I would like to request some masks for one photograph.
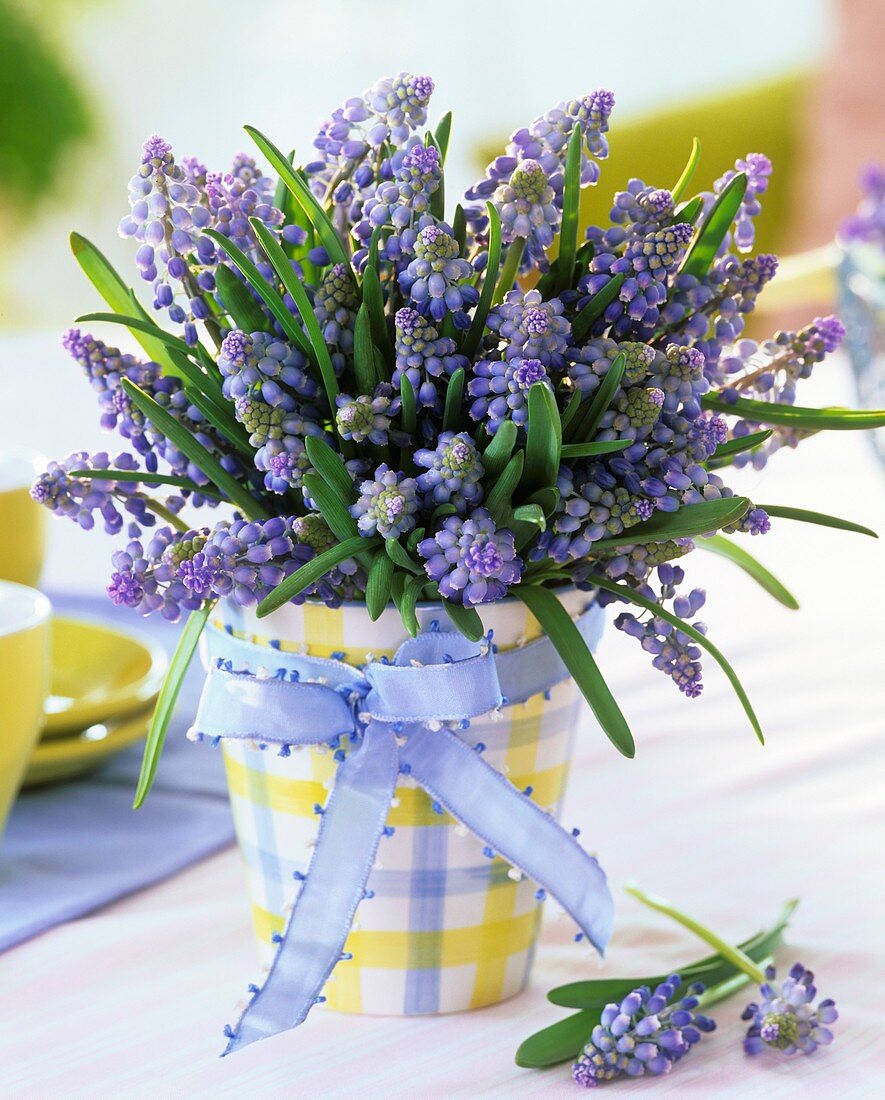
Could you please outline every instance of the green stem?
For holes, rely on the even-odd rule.
[[[647,893],[634,883],[629,883],[624,889],[643,904],[668,916],[695,934],[755,983],[760,985],[766,980],[764,972],[750,957],[741,950],[723,940],[710,929],[685,914],[660,897]]]
[[[159,502],[152,498],[145,496],[144,498],[145,506],[156,515],[163,520],[180,533],[186,533],[189,529],[188,525]]]
[[[526,242],[526,238],[517,238],[509,246],[496,290],[493,299],[492,305],[496,305],[503,301],[505,295],[512,287],[516,279]]]

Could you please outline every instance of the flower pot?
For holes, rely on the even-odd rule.
[[[345,950],[353,959],[337,966],[324,991],[330,1008],[348,1012],[405,1015],[460,1011],[497,1003],[523,990],[528,979],[541,917],[538,887],[501,858],[483,855],[484,842],[434,805],[429,795],[401,774],[387,821],[395,830],[382,840],[368,883],[370,894],[360,905]],[[307,871],[321,810],[331,790],[338,764],[332,747],[304,747],[284,756],[246,741],[224,741],[223,749],[235,825],[244,863],[255,931],[264,961],[269,964],[276,949],[271,936],[282,931],[299,885],[292,875]],[[479,745],[485,760],[557,817],[567,778],[574,735],[582,700],[572,680],[565,680],[547,693],[472,720],[461,736],[471,746]],[[391,607],[373,624],[360,603],[332,610],[320,604],[288,605],[264,620],[229,603],[221,609],[221,626],[238,636],[267,647],[266,668],[274,668],[274,649],[305,652],[318,657],[337,657],[357,666],[393,654],[406,637],[398,611]],[[483,609],[483,620],[501,651],[541,636],[540,627],[520,601],[506,600]],[[417,610],[422,631],[436,619],[443,630],[451,628],[441,607],[426,604]],[[588,596],[571,588],[560,597],[574,616],[587,607]]]

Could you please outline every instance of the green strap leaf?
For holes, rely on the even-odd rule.
[[[823,513],[788,506],[761,504],[757,506],[764,510],[772,517],[798,521],[865,535],[874,538],[879,538],[878,534],[873,530],[860,524]]]
[[[403,586],[394,588],[394,598],[401,616],[403,624],[407,632],[411,637],[415,637],[419,631],[419,625],[416,612],[416,606],[422,590],[428,582],[426,576],[413,576],[407,580]]]
[[[562,459],[577,458],[618,452],[627,448],[633,444],[633,440],[626,439],[622,440],[597,441],[588,443],[568,444],[563,445],[561,453]]]
[[[365,596],[367,612],[372,621],[376,621],[380,616],[389,603],[391,595],[391,583],[394,567],[394,563],[384,548],[379,550],[374,554],[368,576]]]
[[[138,331],[160,341],[167,348],[172,348],[187,357],[192,357],[193,351],[182,339],[166,332],[151,321],[145,321],[140,318],[105,312],[95,312],[80,316],[76,319],[76,323],[82,323],[94,321],[123,325],[133,331]]]
[[[307,434],[304,438],[307,454],[312,466],[341,500],[348,504],[354,503],[357,498],[357,493],[352,479],[341,456],[321,437]]]
[[[528,395],[528,424],[525,454],[525,467],[520,487],[523,496],[529,495],[536,490],[556,484],[559,469],[562,443],[561,420],[555,397],[547,384],[539,381],[530,387]]]
[[[680,202],[689,185],[697,167],[701,153],[701,143],[696,136],[692,142],[692,148],[687,162],[678,180],[671,193],[673,198],[674,206]]]
[[[517,281],[519,270],[526,243],[526,238],[518,237],[508,245],[500,277],[492,301],[493,306],[501,303]]]
[[[234,244],[226,237],[212,229],[207,229],[203,232],[215,241],[226,253],[231,261],[241,272],[249,283],[258,293],[282,328],[287,338],[296,345],[303,354],[312,359],[311,345],[297,321],[289,311],[277,289],[265,280],[251,260]]]
[[[573,127],[568,144],[564,173],[563,196],[563,208],[559,244],[557,275],[557,294],[572,286],[576,259],[578,226],[580,212],[583,129],[579,121]]]
[[[739,416],[750,421],[763,424],[783,425],[802,430],[816,431],[825,430],[863,430],[885,426],[885,410],[861,410],[830,408],[807,408],[739,398],[730,402],[714,394],[708,394],[701,398],[702,407],[709,410]]]
[[[362,285],[363,301],[368,311],[373,343],[390,358],[392,352],[385,314],[383,293],[377,269],[374,264],[370,264],[364,269]]]
[[[423,567],[410,556],[408,552],[399,542],[396,538],[386,538],[384,541],[386,552],[394,564],[407,571],[415,575],[419,575],[426,578]]]
[[[694,225],[703,210],[704,203],[702,196],[695,196],[694,198],[680,205],[674,210],[673,223],[685,223]]]
[[[496,208],[491,202],[486,202],[489,221],[489,255],[479,300],[475,309],[473,318],[462,347],[463,354],[472,359],[478,347],[485,329],[485,324],[493,301],[500,264],[501,250],[501,226],[500,217]]]
[[[402,430],[411,436],[415,432],[417,421],[417,411],[415,393],[410,380],[404,372],[400,378],[400,395],[402,404],[401,411],[401,420]]]
[[[622,352],[617,355],[592,399],[584,404],[570,427],[569,442],[580,443],[591,441],[621,382],[626,366],[626,355]]]
[[[249,438],[243,427],[232,414],[229,406],[223,398],[219,402],[195,385],[185,382],[184,391],[187,398],[200,412],[217,433],[233,447],[246,461],[246,468],[251,469],[254,464],[255,450],[248,442]]]
[[[595,1007],[588,1010],[582,1010],[533,1034],[520,1045],[515,1056],[516,1064],[524,1068],[547,1068],[569,1061],[573,1061],[587,1042],[591,1032],[600,1019],[600,1013]]]
[[[168,728],[181,688],[186,673],[214,603],[211,601],[198,610],[191,613],[184,625],[168,670],[164,679],[151,720],[143,753],[141,768],[132,808],[138,809],[144,802],[153,784]]]
[[[365,304],[361,304],[357,313],[354,329],[354,368],[356,384],[358,393],[372,395],[379,380],[375,369],[374,348],[371,335],[371,325],[368,310]]]
[[[452,602],[446,598],[442,598],[442,603],[446,612],[455,628],[472,642],[479,642],[484,636],[484,628],[480,617],[475,608]]]
[[[626,277],[624,273],[619,273],[611,278],[609,282],[598,291],[582,308],[575,317],[572,323],[573,335],[576,343],[580,344],[589,333],[591,328],[603,315],[609,304],[615,300]]]
[[[654,601],[649,599],[627,585],[617,584],[598,574],[590,574],[588,582],[639,606],[674,626],[689,637],[699,646],[711,655],[720,666],[731,684],[741,704],[760,743],[764,745],[764,738],[760,724],[748,697],[732,667],[718,648],[703,634],[684,620],[670,612]]]
[[[429,213],[439,221],[444,220],[445,212],[445,182],[444,159],[434,136],[428,132],[425,141],[425,146],[435,146],[440,153],[440,174],[439,185],[430,197],[429,206]]]
[[[741,205],[747,186],[747,176],[742,172],[736,174],[723,189],[716,199],[689,248],[680,267],[680,272],[700,277],[706,273],[712,264],[723,241],[730,228]]]
[[[248,125],[243,127],[274,168],[314,227],[333,264],[350,264],[342,242],[328,217],[307,183],[294,169],[288,160],[276,146],[258,130]]]
[[[115,314],[132,315],[132,293],[103,254],[86,238],[73,231],[70,235],[70,245],[72,252],[80,267]],[[159,364],[166,373],[178,375],[168,356],[164,343],[157,337],[149,336],[141,329],[131,329],[133,336],[151,359]],[[155,325],[157,333],[162,331]]]
[[[579,630],[555,594],[551,590],[522,583],[513,590],[515,595],[524,602],[541,626],[583,694],[608,738],[625,757],[632,758],[635,754],[634,740],[627,723]]]
[[[484,504],[495,524],[500,526],[505,524],[510,514],[512,497],[518,486],[523,473],[525,459],[524,452],[520,450],[513,455],[487,495]]]
[[[335,536],[343,542],[360,536],[359,529],[346,504],[334,489],[318,474],[306,473],[303,478],[304,494],[314,501]]]
[[[748,498],[736,496],[684,506],[672,513],[657,511],[647,520],[634,525],[618,536],[593,543],[593,555],[626,546],[698,536],[735,523],[746,513],[751,503]]]
[[[713,469],[730,465],[736,455],[754,449],[768,440],[773,433],[771,428],[729,440],[719,446],[706,464],[707,468]]]
[[[461,410],[465,385],[465,372],[463,368],[459,368],[450,376],[446,392],[443,421],[443,430],[457,432],[461,425]]]
[[[653,988],[669,975],[662,975],[597,979],[568,983],[550,990],[547,996],[548,1001],[560,1007],[576,1009],[588,1009],[614,1001],[619,1001],[633,989],[643,985]],[[757,963],[769,955],[778,946],[798,904],[797,899],[790,899],[770,927],[741,942],[738,947]],[[699,980],[708,987],[730,979],[735,973],[734,964],[725,960],[722,955],[715,953],[694,962],[674,968],[682,976],[685,986]]]
[[[258,331],[271,332],[267,317],[245,285],[226,264],[219,263],[214,270],[219,298],[224,308],[236,327],[245,332],[250,333]]]
[[[313,558],[280,583],[258,605],[256,612],[258,618],[264,618],[317,581],[331,569],[343,561],[377,545],[378,539],[366,539],[358,536],[339,543]]]
[[[168,485],[217,499],[222,499],[221,494],[215,489],[209,486],[200,486],[189,479],[175,475],[157,474],[142,470],[129,471],[112,469],[106,470],[70,470],[66,476],[102,481],[110,480],[140,483],[150,487],[156,485]]]
[[[527,499],[526,504],[531,504],[535,503],[539,504],[547,518],[551,516],[555,510],[559,502],[560,494],[558,488],[551,486],[547,486],[535,492]]]
[[[539,503],[528,503],[516,507],[513,511],[513,516],[516,520],[534,525],[542,531],[546,530],[546,518],[544,510]]]
[[[454,217],[452,222],[453,236],[458,246],[460,255],[464,257],[466,246],[466,236],[467,228],[466,213],[462,205],[460,203],[456,204]]]
[[[434,142],[440,153],[440,160],[444,164],[446,159],[450,139],[453,116],[451,111],[444,113],[434,132]]]
[[[184,427],[165,409],[158,404],[151,396],[127,379],[122,379],[122,386],[133,402],[164,436],[201,470],[230,502],[238,506],[249,519],[269,519],[269,514],[244,486],[223,468],[218,460]]]
[[[721,556],[731,561],[753,578],[761,587],[782,604],[792,610],[798,610],[799,603],[789,590],[760,562],[741,546],[724,536],[717,534],[706,538],[700,538],[696,544],[698,549],[705,550]]]
[[[575,388],[572,392],[564,409],[561,415],[562,432],[565,434],[574,417],[578,411],[582,400],[582,394],[579,388]]]
[[[500,425],[497,432],[493,435],[482,456],[482,462],[486,481],[490,482],[497,478],[504,469],[509,461],[516,443],[518,432],[516,425],[510,420],[505,420]]]
[[[260,219],[253,217],[248,220],[285,289],[293,299],[307,334],[312,351],[310,356],[318,366],[330,407],[334,411],[336,398],[340,392],[330,354],[306,290],[274,235]]]

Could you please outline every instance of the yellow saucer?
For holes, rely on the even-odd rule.
[[[53,738],[80,731],[93,724],[141,710],[157,696],[167,668],[167,658],[163,648],[139,633],[123,633],[98,622],[57,617],[52,621],[52,662],[50,695],[45,703],[46,719],[42,738]]]
[[[149,710],[120,721],[94,724],[75,735],[60,737],[39,743],[29,764],[22,788],[31,788],[77,776],[92,770],[111,756],[146,736],[151,714]]]

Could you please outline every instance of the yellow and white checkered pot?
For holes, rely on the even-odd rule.
[[[324,991],[329,1007],[348,1012],[403,1015],[452,1012],[494,1004],[522,991],[528,979],[542,912],[537,887],[499,857],[486,858],[482,841],[433,805],[428,795],[402,775],[387,821],[396,831],[383,840],[345,949],[353,958],[337,967]],[[317,811],[327,800],[338,764],[326,746],[303,748],[286,757],[253,748],[246,742],[226,741],[223,750],[236,829],[245,865],[255,930],[264,961],[269,964],[275,951],[271,934],[282,931],[297,888],[293,873],[307,870],[318,825]],[[556,817],[564,791],[581,697],[572,680],[566,680],[548,693],[473,720],[462,736],[468,744],[484,743],[484,759]],[[398,612],[392,606],[373,624],[360,603],[332,610],[314,602],[297,607],[289,604],[264,620],[230,604],[222,609],[222,622],[237,635],[258,643],[327,658],[334,655],[354,665],[393,654],[406,637]],[[521,602],[509,599],[483,609],[483,622],[502,651],[541,636],[540,627]],[[447,620],[437,605],[423,605],[417,610],[422,631],[436,618],[446,630]],[[586,607],[588,594],[568,589],[561,598],[573,616]]]

